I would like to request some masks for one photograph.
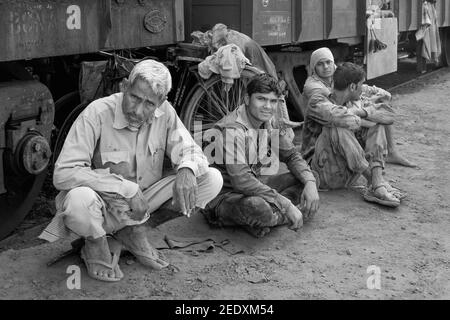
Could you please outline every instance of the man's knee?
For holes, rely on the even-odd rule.
[[[237,205],[242,216],[246,221],[248,225],[255,226],[262,226],[261,227],[274,225],[274,213],[273,209],[270,204],[260,197],[256,196],[254,197],[245,197],[241,199]]]
[[[98,200],[98,196],[95,191],[88,187],[79,187],[73,189],[68,192],[64,200],[64,211],[85,211],[89,208],[93,207]]]
[[[219,170],[209,167],[204,175],[202,175],[199,179],[199,185],[202,189],[202,191],[206,191],[208,195],[209,200],[213,199],[218,195],[222,188],[223,184],[223,179],[222,175]]]
[[[101,227],[103,222],[102,211],[102,204],[97,194],[91,189],[87,187],[78,187],[80,188],[75,188],[68,192],[64,200],[63,208],[64,220],[65,225],[74,232],[81,236],[86,237],[90,236],[95,237],[102,236],[104,232]]]
[[[387,126],[379,124],[368,130],[367,141],[366,143],[370,143],[373,146],[383,149],[387,148],[387,141],[386,130]]]

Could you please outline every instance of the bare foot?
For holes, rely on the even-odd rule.
[[[395,164],[407,167],[411,167],[412,168],[417,167],[417,165],[411,162],[402,156],[396,151],[389,153],[386,159],[386,162],[391,164]]]

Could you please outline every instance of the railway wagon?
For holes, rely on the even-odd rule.
[[[302,105],[301,89],[307,76],[307,68],[312,50],[322,46],[329,46],[339,60],[351,59],[363,62],[364,57],[369,79],[397,71],[397,54],[405,39],[409,41],[409,47],[417,48],[414,34],[422,25],[422,8],[423,0],[386,0],[380,1],[343,0],[187,0],[185,5],[186,27],[186,40],[192,30],[206,31],[220,21],[231,28],[245,33],[263,45],[288,84],[291,105]],[[442,64],[447,65],[450,60],[450,0],[436,0],[438,26],[440,30],[442,44]],[[382,4],[385,15],[373,21],[372,31],[368,28],[367,11],[374,4]],[[371,53],[368,49],[368,42],[374,33],[388,46],[383,52]],[[302,110],[293,110],[294,116],[302,119]],[[424,61],[418,58],[419,67]],[[360,57],[354,55],[359,49]]]
[[[183,0],[21,0],[19,1],[0,1],[0,76],[0,239],[6,236],[21,222],[32,206],[41,189],[47,174],[47,169],[52,160],[52,135],[56,122],[63,123],[67,115],[80,103],[78,83],[79,65],[85,59],[99,59],[88,55],[103,50],[108,51],[153,46],[157,47],[171,45],[184,39]]]
[[[214,77],[205,82],[196,75],[195,66],[204,54],[204,50],[198,47],[180,46],[180,42],[190,42],[190,32],[197,30],[205,31],[220,22],[249,35],[266,48],[288,85],[292,116],[302,119],[301,87],[307,73],[306,68],[311,50],[324,45],[330,47],[341,60],[354,55],[355,48],[367,48],[368,32],[366,16],[368,2],[354,0],[35,0],[0,1],[0,120],[0,239],[11,233],[29,211],[41,189],[53,160],[72,122],[89,102],[81,99],[80,74],[85,63],[96,62],[109,67],[101,69],[102,82],[121,78],[129,69],[126,63],[150,56],[165,62],[173,73],[175,83],[171,101],[189,129],[194,119],[213,122],[206,117],[215,113],[217,118],[225,110],[231,110],[239,101],[247,79],[259,71],[249,68],[243,71],[243,79],[235,84],[226,97],[222,94],[220,77]],[[401,33],[414,33],[421,25],[421,0],[395,0],[387,3],[396,16],[377,21],[375,33],[389,38],[389,50],[373,55],[367,52],[367,70],[374,76],[395,71],[397,58],[398,32],[392,32],[393,27]],[[448,62],[450,0],[437,0],[437,6],[444,51],[444,63]],[[210,109],[224,109],[219,113]]]

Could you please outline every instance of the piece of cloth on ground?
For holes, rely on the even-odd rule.
[[[178,237],[166,235],[164,238],[164,240],[168,247],[166,248],[158,248],[159,250],[164,249],[169,249],[176,250],[184,252],[208,252],[212,251],[217,247],[222,249],[231,255],[235,255],[241,253],[245,253],[244,248],[234,243],[227,239],[218,239],[214,237],[202,238],[191,238]]]

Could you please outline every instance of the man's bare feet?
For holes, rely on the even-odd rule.
[[[123,244],[124,248],[135,256],[140,263],[148,267],[159,270],[169,266],[169,263],[163,260],[162,256],[150,243],[148,239],[147,234],[151,229],[143,224],[138,226],[132,226],[126,227],[119,231],[115,234],[115,238],[119,240]]]
[[[389,152],[387,157],[386,159],[386,163],[395,164],[407,167],[411,167],[412,168],[417,167],[417,165],[411,162],[399,154],[398,151],[392,151],[394,152]]]
[[[88,272],[90,276],[98,280],[112,282],[121,280],[123,278],[123,274],[118,264],[118,259],[120,256],[120,248],[117,247],[111,250],[106,236],[96,239],[85,239],[85,245],[81,251],[82,259],[85,261]],[[113,256],[111,255],[111,251],[113,252]]]

